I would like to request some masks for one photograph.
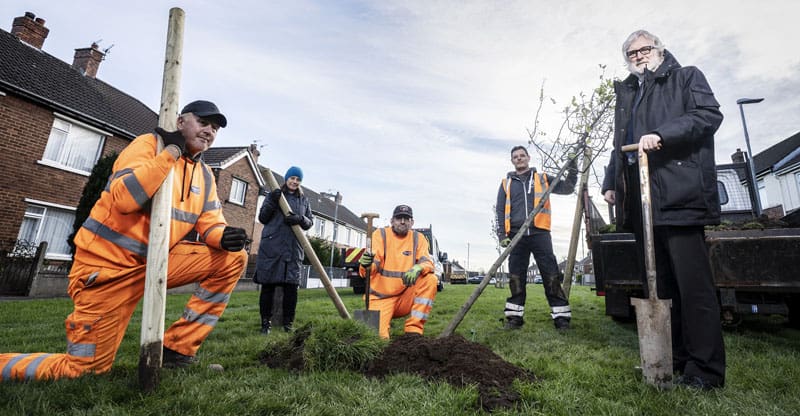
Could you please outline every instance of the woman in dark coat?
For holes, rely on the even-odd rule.
[[[267,335],[270,331],[275,288],[280,285],[283,290],[283,324],[285,332],[291,331],[297,303],[297,292],[300,281],[300,266],[304,256],[304,250],[291,229],[292,225],[298,225],[304,230],[310,229],[313,223],[313,216],[307,199],[304,195],[300,186],[304,174],[299,167],[291,166],[286,173],[284,185],[272,191],[264,202],[259,214],[259,220],[264,226],[261,238],[254,281],[262,285],[260,297],[260,311],[262,322],[261,332]],[[279,205],[279,200],[282,193],[290,206],[290,215],[284,216]]]

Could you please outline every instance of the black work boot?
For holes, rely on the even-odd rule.
[[[284,331],[288,333],[288,332],[292,332],[293,328],[293,323],[291,322],[287,322],[289,323],[285,323],[283,326]]]
[[[504,325],[504,329],[509,330],[517,330],[521,329],[524,323],[523,319],[518,317],[508,317]]]
[[[556,329],[560,331],[569,330],[570,328],[570,319],[563,317],[558,317],[554,319],[554,325]]]
[[[199,361],[193,356],[184,355],[166,347],[163,347],[162,360],[162,367],[167,368],[185,368],[191,366]]]
[[[265,320],[262,320],[261,327],[261,334],[268,335],[271,331],[271,323],[269,319]]]

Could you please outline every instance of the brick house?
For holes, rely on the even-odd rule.
[[[27,12],[13,19],[11,32],[0,30],[0,154],[0,240],[48,241],[49,245],[45,258],[51,266],[72,260],[66,238],[71,233],[77,205],[92,168],[101,157],[122,151],[137,135],[151,131],[157,125],[158,114],[136,99],[95,77],[105,54],[94,44],[87,48],[76,49],[74,60],[71,65],[56,58],[41,49],[49,32],[43,19]],[[226,218],[230,224],[252,231],[259,189],[264,183],[257,166],[257,152],[249,147],[234,148],[212,148],[204,157],[215,173]]]

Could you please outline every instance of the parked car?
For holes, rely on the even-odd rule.
[[[543,282],[542,276],[540,275],[535,275],[534,278],[533,283],[538,284],[542,284]]]
[[[478,276],[472,276],[468,277],[468,283],[473,284],[479,284],[484,278],[483,274]]]

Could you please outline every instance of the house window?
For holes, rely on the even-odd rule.
[[[48,242],[46,258],[67,260],[71,259],[70,248],[67,241],[69,236],[72,232],[75,215],[74,211],[44,205],[28,204],[19,232],[18,239],[38,244],[43,241]]]
[[[760,202],[762,209],[770,206],[768,201],[766,189],[765,182],[764,180],[759,180],[757,183],[758,187],[758,191]]]
[[[318,219],[320,220],[315,222],[315,233],[316,237],[320,238],[324,238],[325,228],[325,220],[320,218]]]
[[[717,181],[717,183],[719,198],[720,205],[722,206],[726,205],[729,201],[729,197],[725,186],[723,182],[719,181]]]
[[[231,190],[229,198],[229,201],[239,205],[244,205],[245,201],[245,197],[247,188],[247,182],[240,179],[234,177],[232,180]]]
[[[89,174],[100,156],[105,136],[102,134],[72,122],[55,117],[43,158],[43,162],[58,167],[83,173]]]
[[[346,228],[346,237],[345,244],[350,245],[352,240],[352,231],[350,228]]]

